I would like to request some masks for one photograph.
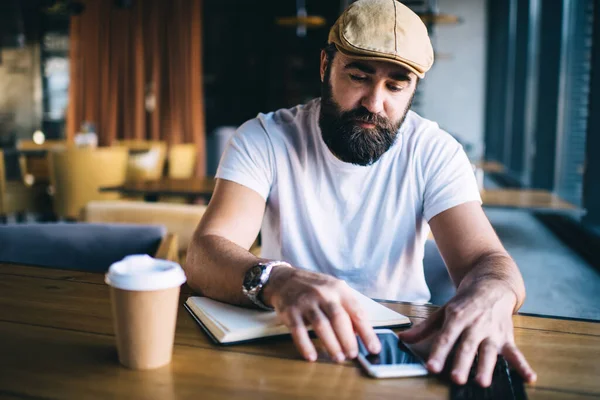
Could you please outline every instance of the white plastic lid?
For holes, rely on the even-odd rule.
[[[115,288],[126,290],[139,291],[146,291],[161,290],[179,286],[186,281],[186,277],[182,268],[178,263],[160,259],[155,259],[147,255],[132,255],[126,257],[122,260],[111,265],[108,272],[105,277],[105,283]]]

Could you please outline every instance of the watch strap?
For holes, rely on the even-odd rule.
[[[266,305],[262,300],[262,290],[261,290],[258,295],[255,296],[251,295],[246,296],[259,308],[266,311],[274,311],[274,308]]]
[[[271,272],[275,266],[284,266],[291,267],[291,265],[284,261],[269,261],[271,262],[257,264],[265,268],[264,274],[266,274],[266,278],[252,290],[250,291],[243,287],[243,291],[246,296],[260,309],[270,311],[274,311],[274,308],[266,305],[262,299],[262,294],[264,286],[268,283],[270,276]],[[252,267],[253,269],[256,265]]]

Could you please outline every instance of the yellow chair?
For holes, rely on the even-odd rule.
[[[193,177],[195,171],[197,155],[197,146],[194,144],[177,144],[175,145],[171,145],[168,152],[168,177],[174,179],[184,179]],[[164,196],[159,199],[162,202],[181,204],[189,203],[189,199],[185,197],[173,196]]]
[[[138,201],[120,201],[92,201],[86,205],[82,218],[84,222],[99,223],[120,223],[141,224],[162,225],[166,227],[168,232],[177,235],[179,244],[178,251],[181,261],[185,263],[185,254],[196,228],[206,209],[204,205],[171,204],[167,203],[153,203]]]
[[[170,146],[168,154],[168,174],[169,178],[180,179],[189,178],[193,176],[195,171],[197,155],[197,146],[194,144],[177,144]]]
[[[122,140],[113,142],[114,146],[127,148],[129,151],[129,155],[127,169],[127,181],[136,181],[157,180],[162,177],[166,159],[166,151],[167,147],[165,142],[161,141],[129,140]]]
[[[127,148],[111,147],[93,149],[89,148],[71,148],[60,151],[51,151],[49,155],[50,179],[54,194],[54,209],[57,217],[78,220],[83,209],[88,202],[95,200],[114,200],[121,196],[117,193],[105,193],[99,192],[99,188],[103,187],[124,185],[126,179],[128,152]]]
[[[49,211],[50,207],[50,198],[49,198],[46,185],[34,185],[30,186],[25,184],[21,181],[8,181],[6,177],[4,154],[0,149],[0,220],[6,221],[7,214],[33,212],[44,212]]]

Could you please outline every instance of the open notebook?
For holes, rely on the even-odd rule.
[[[204,297],[193,296],[188,298],[185,304],[186,308],[211,338],[218,344],[230,344],[248,341],[271,336],[289,334],[289,329],[279,322],[275,312],[267,312],[239,307],[217,301]],[[407,326],[411,324],[410,320],[405,316],[381,305],[356,291],[356,296],[368,316],[372,326],[378,328]]]

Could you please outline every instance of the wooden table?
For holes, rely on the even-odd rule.
[[[118,192],[124,195],[144,196],[146,201],[157,201],[159,196],[176,196],[185,197],[191,200],[198,198],[210,199],[217,181],[211,177],[202,178],[176,179],[164,178],[155,181],[137,182],[126,183],[122,186],[101,188],[100,191],[107,192]],[[488,207],[539,210],[579,211],[579,208],[572,204],[562,200],[550,192],[543,190],[519,189],[496,189],[481,191],[483,206]]]
[[[567,211],[579,211],[579,208],[572,204],[562,200],[552,193],[544,190],[524,189],[495,189],[493,190],[483,190],[481,194],[484,207],[491,207],[521,209],[536,210],[542,211],[544,210]]]
[[[170,365],[151,371],[131,371],[118,364],[112,325],[108,288],[100,274],[0,264],[0,398],[121,398],[160,399],[183,398],[224,399],[232,398],[261,399],[321,398],[340,399],[373,398],[448,399],[448,385],[436,377],[377,380],[366,377],[352,361],[339,365],[330,362],[316,340],[320,355],[317,363],[301,361],[289,338],[279,338],[260,344],[235,345],[227,347],[214,346],[186,311],[180,306],[177,323],[173,360]],[[526,388],[530,399],[586,399],[600,395],[600,324],[596,323],[524,316],[514,316],[516,342],[539,374],[538,384]],[[408,316],[414,321],[420,321],[436,308],[432,306],[384,303],[390,307]],[[190,294],[186,290],[181,297],[181,303]]]
[[[101,192],[118,192],[124,195],[144,196],[145,201],[157,201],[159,196],[170,196],[185,197],[191,200],[198,198],[202,198],[209,200],[213,193],[216,182],[214,178],[208,177],[203,178],[195,178],[181,179],[161,178],[160,180],[140,182],[129,182],[122,186],[110,187],[105,187],[100,189]]]
[[[480,161],[474,163],[475,166],[480,169],[487,173],[502,173],[506,170],[505,169],[504,165],[498,162],[494,161]]]

